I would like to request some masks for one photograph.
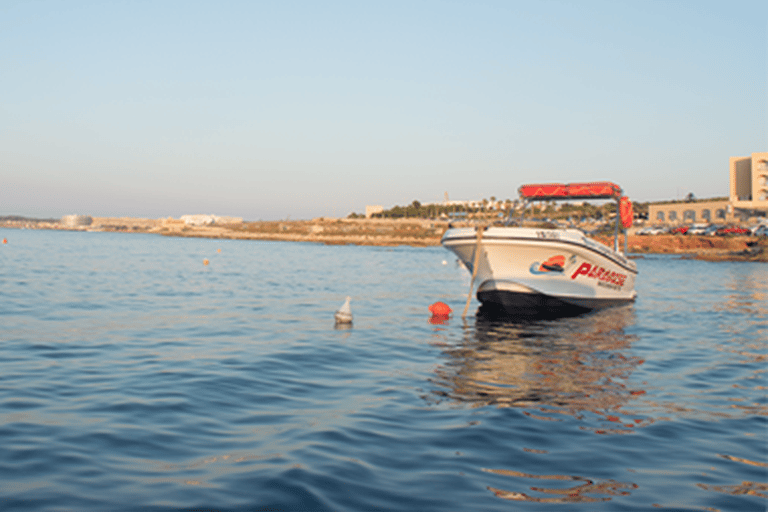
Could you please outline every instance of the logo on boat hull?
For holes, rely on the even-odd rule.
[[[575,279],[579,276],[584,276],[591,279],[596,279],[599,285],[610,285],[607,287],[623,287],[628,275],[608,270],[602,267],[583,262],[571,276],[571,279]]]
[[[555,255],[542,262],[533,262],[529,270],[533,274],[538,275],[542,274],[563,273],[566,266],[566,257],[562,255]],[[575,261],[575,255],[570,258],[569,265]]]

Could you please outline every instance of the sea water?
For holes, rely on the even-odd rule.
[[[631,305],[560,320],[525,321],[484,317],[473,298],[467,318],[461,318],[471,278],[445,249],[173,238],[142,234],[0,230],[9,243],[0,246],[0,510],[156,511],[187,510],[447,511],[452,510],[764,510],[768,502],[767,449],[768,266],[761,263],[709,263],[667,256],[638,258],[637,301]],[[427,307],[440,299],[455,310],[450,320],[431,320]],[[334,312],[351,296],[352,325],[335,325]]]

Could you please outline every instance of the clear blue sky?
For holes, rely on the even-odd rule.
[[[75,213],[103,216],[165,217],[196,213],[240,216],[248,220],[340,216],[363,211],[366,204],[392,205],[441,201],[446,191],[452,199],[515,198],[517,187],[527,182],[613,180],[638,201],[728,195],[728,158],[768,150],[768,4],[764,1],[386,1],[58,1],[0,1],[0,215],[58,216]]]

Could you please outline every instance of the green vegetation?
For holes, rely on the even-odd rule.
[[[673,200],[657,201],[646,203],[647,204],[669,204],[692,203],[708,202],[725,201],[729,201],[729,197],[720,197],[699,199],[695,198],[691,193],[687,195],[686,199],[678,200]]]
[[[436,218],[442,216],[448,216],[453,213],[465,212],[466,213],[471,210],[462,205],[440,205],[436,204],[422,205],[418,200],[414,200],[409,206],[396,206],[379,214],[374,215],[375,218]]]
[[[464,217],[476,219],[506,217],[511,213],[515,216],[520,214],[520,202],[508,200],[497,202],[495,197],[491,196],[490,200],[486,199],[477,202],[477,206],[471,206],[464,204],[423,204],[417,200],[406,206],[397,205],[378,214],[374,214],[373,218],[397,219],[401,218],[428,219]],[[536,202],[528,206],[525,217],[537,217],[558,220],[587,218],[601,220],[614,216],[616,211],[616,202],[610,201],[601,204],[595,204],[585,201],[581,203],[557,202]],[[633,203],[633,209],[636,217],[647,218],[649,202],[643,203]],[[352,213],[347,217],[351,219],[364,218],[362,214]]]
[[[480,206],[475,207],[466,205],[458,204],[442,205],[444,204],[422,204],[419,200],[414,200],[410,205],[404,206],[397,205],[380,213],[374,214],[372,218],[398,219],[398,218],[431,219],[455,216],[458,214],[473,215],[477,215],[485,213],[496,215],[500,212],[507,212],[513,203],[509,200],[501,203],[502,209],[493,209],[489,206],[497,201],[491,196],[491,200],[483,199]],[[364,214],[352,213],[347,218],[364,218]]]

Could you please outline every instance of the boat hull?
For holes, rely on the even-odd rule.
[[[635,300],[634,282],[637,274],[636,265],[619,252],[614,251],[574,230],[556,230],[508,227],[491,227],[484,231],[479,242],[475,228],[449,229],[444,236],[441,243],[454,253],[472,273],[477,262],[475,282],[479,283],[477,297],[484,307],[501,309],[517,314],[562,316],[578,314],[597,309],[623,304]],[[474,256],[479,248],[477,260]]]

